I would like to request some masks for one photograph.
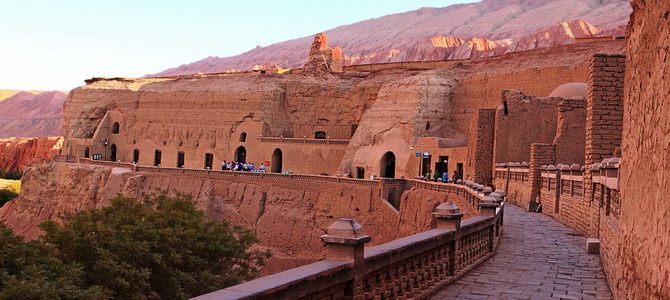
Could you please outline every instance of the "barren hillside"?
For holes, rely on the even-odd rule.
[[[44,92],[37,94],[22,91],[0,102],[0,138],[19,137],[37,137],[62,136],[63,104],[68,94],[58,91],[54,91]]]
[[[632,9],[627,0],[485,0],[477,3],[452,5],[444,8],[423,8],[408,12],[390,15],[342,26],[326,31],[331,46],[341,47],[345,56],[345,65],[403,61],[472,58],[501,54],[510,51],[519,51],[551,46],[573,43],[575,38],[602,35],[622,35]],[[199,61],[166,70],[149,76],[164,76],[203,73],[213,73],[234,70],[247,70],[280,66],[286,68],[298,68],[304,64],[312,37],[308,36],[263,47],[259,46],[240,55],[223,58],[212,56]]]

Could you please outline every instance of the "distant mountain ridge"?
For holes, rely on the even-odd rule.
[[[67,98],[67,94],[59,91],[52,91],[37,93],[22,91],[0,102],[0,139],[12,137],[39,137],[62,136],[63,104]]]
[[[473,58],[565,44],[575,42],[575,38],[622,34],[632,9],[628,1],[624,0],[486,0],[475,3],[451,5],[443,8],[424,8],[341,26],[325,31],[331,46],[342,48],[346,65],[406,61]],[[212,57],[166,70],[149,76],[165,76],[258,69],[281,67],[288,68],[299,68],[305,63],[313,36],[308,36],[263,47],[259,46],[242,54],[226,58]]]

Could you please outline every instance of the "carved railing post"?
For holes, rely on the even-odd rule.
[[[481,199],[479,203],[480,211],[481,215],[486,216],[494,216],[496,211],[496,209],[499,205],[498,201],[494,198],[490,196],[484,196],[482,200]]]
[[[443,203],[438,206],[432,214],[434,218],[436,218],[438,229],[454,229],[456,232],[456,237],[449,243],[448,262],[449,260],[447,272],[449,276],[454,276],[459,269],[459,263],[457,259],[460,253],[459,244],[458,233],[460,230],[460,226],[463,215],[458,207],[453,203]]]
[[[457,206],[453,203],[448,202],[439,205],[432,214],[436,220],[438,229],[451,229],[460,230],[460,225],[463,214]]]
[[[344,262],[353,261],[353,268],[354,280],[347,287],[345,291],[345,295],[357,300],[363,293],[362,280],[365,273],[364,248],[364,244],[371,240],[370,236],[365,234],[363,229],[355,220],[342,218],[334,222],[327,230],[327,234],[320,237],[326,244],[327,252],[326,259],[334,261]]]

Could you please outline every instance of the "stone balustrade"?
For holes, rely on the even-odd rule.
[[[428,231],[398,239],[384,244],[363,248],[370,238],[355,220],[341,219],[333,223],[322,238],[327,248],[327,256],[325,260],[254,280],[194,298],[198,300],[223,299],[424,299],[462,275],[494,254],[503,224],[504,204],[501,200],[475,192],[479,187],[474,185],[441,185],[447,189],[458,189],[478,197],[482,215],[461,221],[463,215],[454,203],[444,203],[438,206],[432,214],[436,221],[436,228]],[[439,184],[412,181],[415,188],[441,189]]]
[[[265,137],[263,136],[259,138],[261,142],[274,143],[282,143],[305,144],[314,144],[337,145],[348,145],[349,140],[341,139],[321,139],[299,138],[295,138],[273,137]]]
[[[53,158],[54,161],[59,162],[68,162],[72,163],[77,162],[77,156],[67,155],[55,155]]]

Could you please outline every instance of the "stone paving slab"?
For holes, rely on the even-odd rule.
[[[557,221],[543,214],[531,213],[512,205],[506,204],[504,218],[504,231],[501,236],[496,254],[492,257],[456,281],[436,293],[431,299],[613,299],[598,255],[587,254],[585,248],[585,237],[570,235],[573,231]]]

